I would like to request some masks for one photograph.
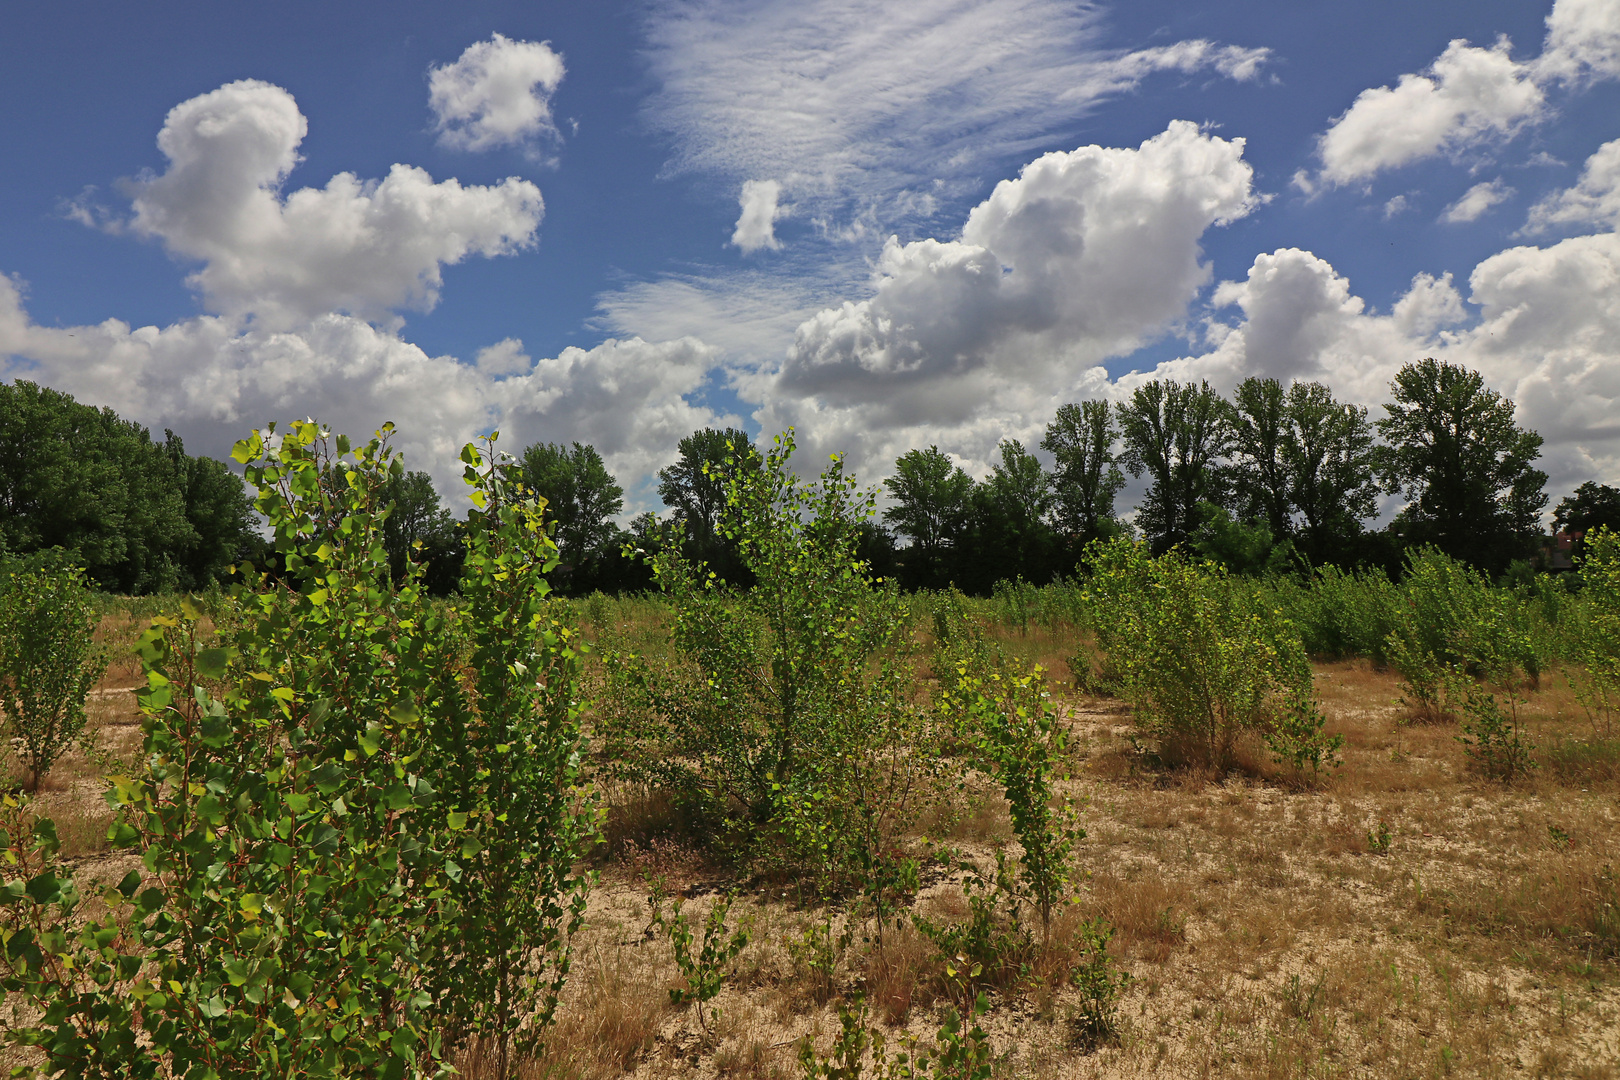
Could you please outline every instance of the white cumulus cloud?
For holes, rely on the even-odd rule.
[[[523,350],[523,343],[518,338],[507,338],[481,349],[476,353],[475,364],[479,371],[491,377],[499,377],[527,372],[532,368],[533,360]]]
[[[783,214],[778,204],[780,185],[776,180],[748,180],[743,183],[739,199],[740,214],[730,241],[746,254],[763,249],[777,250],[781,246],[774,232],[775,221]]]
[[[1534,79],[1532,67],[1511,59],[1509,43],[1504,39],[1491,48],[1477,48],[1460,39],[1452,42],[1427,73],[1403,75],[1396,86],[1366,89],[1321,138],[1318,149],[1322,162],[1321,178],[1330,183],[1341,184],[1366,180],[1380,171],[1472,145],[1484,138],[1506,136],[1542,112],[1546,95]]]
[[[1208,353],[1167,362],[1149,372],[1121,379],[1112,389],[1121,393],[1148,378],[1207,379],[1226,390],[1248,375],[1325,381],[1344,397],[1375,407],[1388,400],[1389,383],[1402,365],[1429,356],[1481,370],[1489,385],[1517,401],[1519,422],[1541,433],[1546,441],[1542,466],[1549,474],[1551,491],[1567,491],[1586,479],[1620,483],[1620,334],[1620,317],[1612,298],[1620,293],[1620,238],[1608,233],[1569,239],[1548,247],[1515,247],[1485,258],[1468,277],[1468,300],[1481,310],[1473,322],[1450,278],[1420,274],[1388,315],[1374,314],[1330,263],[1307,251],[1289,248],[1257,256],[1244,282],[1224,282],[1216,289],[1215,304],[1239,308],[1242,317],[1212,335],[1219,343]]]
[[[1395,85],[1366,89],[1318,140],[1319,180],[1328,184],[1360,183],[1383,171],[1442,154],[1460,154],[1512,136],[1524,127],[1544,121],[1553,112],[1546,93],[1553,84],[1577,85],[1620,76],[1620,5],[1611,0],[1557,0],[1546,20],[1548,30],[1539,56],[1515,61],[1505,35],[1492,48],[1482,48],[1454,39],[1425,73],[1402,75]],[[1311,177],[1296,177],[1296,185],[1308,193],[1315,187]]]
[[[497,427],[512,452],[534,441],[590,441],[632,491],[632,509],[646,508],[645,479],[674,457],[677,440],[697,427],[738,420],[687,400],[705,387],[716,362],[714,350],[688,337],[653,344],[632,336],[534,361],[517,338],[508,337],[479,350],[472,363],[429,354],[402,336],[396,307],[432,305],[441,285],[440,268],[474,254],[506,254],[532,242],[542,212],[539,189],[515,178],[495,187],[465,187],[399,164],[380,182],[339,174],[324,188],[281,192],[308,126],[289,93],[267,83],[244,80],[190,100],[172,110],[158,139],[170,167],[136,184],[131,228],[202,264],[190,277],[211,313],[163,326],[133,327],[114,318],[91,326],[47,327],[29,318],[22,283],[0,274],[0,379],[34,379],[148,426],[179,430],[193,450],[224,457],[234,441],[267,421],[315,416],[336,430],[362,437],[391,419],[410,467],[429,471],[447,496],[461,492],[456,454],[463,443]]]
[[[869,298],[825,309],[800,325],[784,366],[739,379],[739,393],[764,404],[757,414],[767,430],[792,423],[819,448],[850,451],[854,463],[886,468],[895,450],[935,441],[987,459],[1000,437],[1052,410],[1075,386],[1096,384],[1099,360],[1129,352],[1180,318],[1210,273],[1200,259],[1199,239],[1209,227],[1242,217],[1253,206],[1252,171],[1242,158],[1243,140],[1223,140],[1180,120],[1136,148],[1086,147],[1039,157],[973,209],[958,239],[886,243]]]
[[[1500,179],[1475,184],[1457,200],[1442,211],[1439,220],[1444,223],[1463,223],[1475,221],[1495,206],[1512,197],[1517,192]]]
[[[1542,76],[1568,81],[1581,81],[1620,76],[1620,7],[1611,0],[1558,0],[1547,19],[1548,32],[1545,46],[1537,65]]]
[[[480,151],[506,146],[522,146],[556,132],[550,100],[565,74],[564,59],[545,42],[515,41],[496,32],[490,40],[471,44],[455,62],[429,69],[430,104],[441,144],[459,150]]]
[[[477,365],[427,353],[399,335],[350,316],[328,313],[294,329],[268,330],[243,326],[225,317],[203,316],[164,327],[132,327],[116,319],[92,326],[42,327],[29,319],[18,283],[0,275],[0,377],[38,381],[157,429],[171,427],[185,435],[191,450],[222,456],[253,427],[313,415],[336,431],[363,436],[392,419],[409,467],[429,472],[447,496],[462,491],[457,454],[462,444],[494,428],[502,431],[501,447],[516,453],[532,441],[580,441],[594,444],[621,480],[631,487],[674,459],[677,440],[699,427],[737,420],[686,400],[703,386],[714,361],[712,350],[691,338],[659,343],[611,339],[589,350],[573,348],[531,364],[512,338],[481,351]]]
[[[1549,195],[1531,209],[1525,231],[1529,233],[1540,232],[1555,226],[1569,224],[1620,227],[1620,138],[1604,144],[1587,161],[1575,186]]]
[[[453,179],[435,183],[425,170],[397,163],[381,182],[339,172],[322,188],[303,188],[284,194],[281,187],[296,164],[307,123],[289,92],[262,81],[243,80],[189,100],[170,111],[157,142],[170,164],[162,174],[141,181],[134,197],[133,231],[162,241],[173,254],[204,263],[188,280],[212,313],[253,318],[268,329],[296,325],[329,311],[343,311],[371,321],[387,320],[397,307],[430,308],[436,303],[442,282],[441,267],[474,255],[508,255],[532,243],[544,209],[539,188],[515,177],[495,186],[463,186]]]

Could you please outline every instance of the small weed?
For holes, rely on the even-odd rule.
[[[684,901],[677,896],[668,917],[662,910],[662,889],[656,887],[647,901],[652,910],[652,921],[668,935],[684,985],[669,989],[670,1004],[696,1003],[700,1028],[708,1035],[709,1027],[704,1015],[704,1005],[718,995],[725,976],[725,968],[748,944],[751,934],[751,924],[747,920],[733,932],[725,924],[734,899],[729,895],[714,901],[704,922],[702,944],[696,956],[691,952],[695,936],[683,911]]]

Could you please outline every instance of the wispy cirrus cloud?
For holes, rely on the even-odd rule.
[[[1102,99],[1129,91],[1156,72],[1199,73],[1245,81],[1259,77],[1270,51],[1193,39],[1139,50],[1107,49],[1100,44],[1105,29],[1096,7],[1057,0],[933,0],[877,5],[846,0],[655,0],[646,24],[646,58],[659,87],[646,102],[646,119],[673,142],[667,172],[707,172],[734,182],[775,180],[830,234],[881,234],[897,220],[929,216],[959,180],[977,180],[986,166],[999,170],[1058,139]]]

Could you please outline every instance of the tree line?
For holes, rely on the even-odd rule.
[[[1003,440],[988,477],[977,481],[936,445],[906,452],[882,485],[888,502],[879,519],[862,525],[858,553],[880,574],[911,588],[957,587],[976,594],[1017,576],[1039,584],[1074,571],[1086,543],[1119,535],[1139,535],[1157,554],[1179,545],[1241,572],[1287,571],[1313,565],[1378,566],[1396,574],[1406,549],[1428,544],[1497,576],[1535,561],[1543,541],[1546,474],[1535,467],[1543,438],[1515,423],[1513,402],[1485,386],[1479,372],[1427,358],[1400,369],[1378,419],[1366,407],[1339,400],[1322,384],[1249,377],[1227,398],[1205,382],[1149,381],[1122,401],[1090,400],[1061,405],[1037,446],[1053,461],[1049,468],[1020,440]],[[0,388],[0,556],[58,547],[74,552],[98,588],[125,593],[204,588],[238,561],[270,561],[242,481],[221,462],[188,456],[172,431],[159,443],[142,427],[20,379]],[[677,544],[727,580],[746,585],[750,575],[721,526],[727,482],[740,471],[759,470],[764,459],[745,430],[705,428],[680,440],[675,462],[659,472],[657,491],[667,510],[619,525],[625,492],[591,444],[536,443],[510,462],[519,480],[544,498],[560,564],[553,581],[562,594],[637,591],[652,584],[643,554]],[[464,524],[443,505],[427,472],[399,471],[387,481],[392,510],[382,536],[397,581],[410,561],[424,565],[424,585],[434,593],[450,592],[461,573]],[[1555,528],[1583,531],[1605,523],[1620,529],[1620,489],[1588,481],[1555,508]],[[1128,475],[1147,484],[1129,520],[1116,504]],[[1370,528],[1384,497],[1399,495],[1407,505],[1385,527]]]

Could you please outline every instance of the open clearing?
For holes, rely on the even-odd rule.
[[[1069,792],[1084,800],[1081,893],[1065,920],[1102,914],[1118,929],[1110,950],[1132,978],[1120,1001],[1120,1035],[1113,1044],[1088,1048],[1076,1038],[1074,991],[1043,989],[994,997],[987,1017],[999,1077],[1143,1076],[1324,1077],[1530,1076],[1599,1078],[1620,1075],[1620,822],[1615,763],[1560,757],[1554,749],[1588,733],[1586,717],[1557,674],[1523,690],[1541,765],[1531,779],[1507,788],[1471,772],[1453,726],[1405,724],[1395,675],[1355,662],[1316,665],[1316,687],[1331,728],[1346,735],[1342,769],[1312,790],[1289,785],[1258,752],[1243,770],[1222,777],[1152,769],[1133,743],[1130,711],[1118,701],[1079,695],[1065,688],[1073,636],[1035,626],[1023,634],[991,628],[1005,649],[1046,664],[1072,734]],[[940,961],[915,931],[890,932],[880,952],[856,935],[828,978],[811,967],[803,936],[829,915],[783,882],[717,865],[673,826],[655,793],[610,789],[610,831],[548,1058],[525,1067],[528,1077],[797,1077],[803,1038],[825,1052],[839,1028],[837,1006],[861,995],[893,1051],[904,1029],[928,1042],[939,1024]],[[666,992],[677,976],[668,941],[649,932],[646,875],[661,875],[701,913],[716,894],[734,888],[755,932],[703,1026],[692,1008],[670,1006]],[[42,797],[82,873],[116,880],[133,860],[103,852],[108,813],[101,799],[97,764],[75,753],[52,774]],[[140,750],[133,658],[116,660],[92,699],[92,722],[105,754],[126,760]],[[1011,836],[1005,805],[994,792],[965,793],[960,815],[931,837],[986,865]],[[959,875],[928,866],[914,906],[938,919],[965,916]],[[656,604],[613,605],[620,637],[657,647]],[[115,612],[102,625],[109,643],[131,639],[137,619]],[[476,1058],[463,1062],[467,1076],[482,1072]]]

